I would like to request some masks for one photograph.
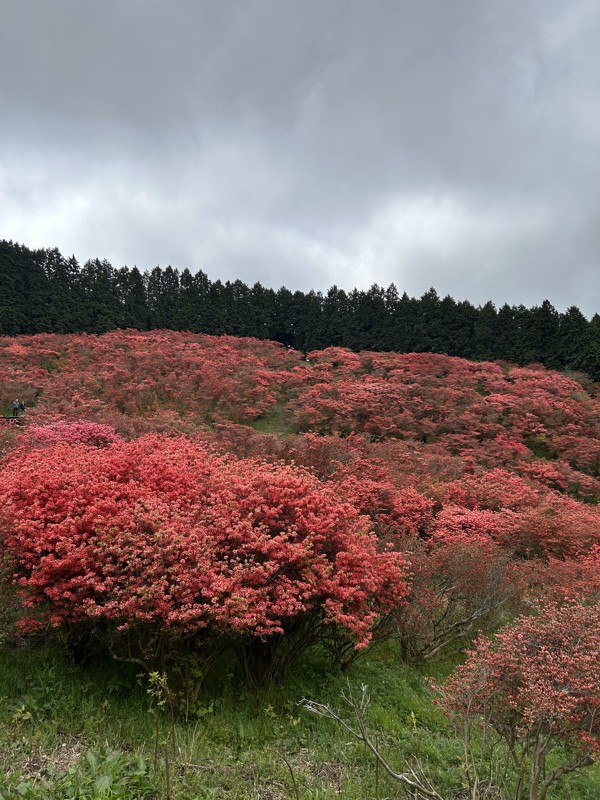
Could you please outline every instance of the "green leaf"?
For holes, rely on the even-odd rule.
[[[92,770],[96,770],[98,766],[98,758],[96,754],[92,751],[88,751],[86,754],[86,760],[88,764]]]
[[[109,773],[105,773],[107,774],[100,775],[96,780],[94,784],[95,791],[98,793],[102,793],[106,791],[110,786],[112,781],[112,777]]]

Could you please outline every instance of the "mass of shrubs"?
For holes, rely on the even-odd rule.
[[[260,665],[274,678],[287,666],[292,655],[287,639],[294,640],[293,656],[328,634],[350,637],[357,649],[368,645],[375,620],[399,605],[407,593],[407,560],[396,550],[379,548],[368,519],[305,471],[248,459],[242,460],[211,455],[203,445],[185,438],[150,435],[101,447],[68,443],[14,449],[0,480],[3,503],[4,543],[14,560],[27,613],[20,626],[25,629],[96,624],[117,634],[135,629],[142,651],[156,631],[195,639],[201,651],[227,643],[240,652],[251,679],[264,678]],[[284,649],[287,656],[281,663],[273,660]]]
[[[343,667],[382,638],[395,638],[403,659],[424,662],[472,647],[470,657],[441,690],[447,714],[484,718],[508,744],[520,781],[539,787],[538,800],[561,775],[588,763],[599,749],[598,624],[600,590],[600,387],[582,375],[553,373],[539,366],[521,367],[428,354],[354,353],[336,347],[302,356],[272,342],[181,333],[121,331],[98,336],[39,335],[0,340],[0,401],[7,410],[14,396],[25,398],[27,424],[3,428],[0,482],[0,534],[5,554],[4,585],[15,584],[20,598],[20,633],[58,629],[75,652],[88,656],[100,647],[120,658],[181,674],[184,662],[198,681],[223,657],[237,656],[249,684],[282,680],[300,655],[315,646],[330,656],[332,667]],[[573,756],[548,772],[544,760],[558,740]]]

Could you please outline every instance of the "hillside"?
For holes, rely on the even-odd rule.
[[[385,448],[395,450],[396,456],[422,463],[426,474],[429,459],[438,462],[437,470],[458,476],[470,464],[482,469],[507,468],[538,484],[591,501],[599,498],[600,450],[600,387],[581,374],[561,374],[539,367],[520,368],[501,361],[477,363],[436,354],[353,353],[336,347],[310,353],[308,364],[299,353],[272,342],[186,333],[117,331],[101,335],[43,335],[0,339],[1,380],[0,401],[7,414],[14,395],[26,400],[29,422],[41,425],[59,419],[87,419],[113,425],[118,432],[129,436],[142,431],[191,432],[200,430],[218,440],[233,434],[232,424],[252,425],[258,432],[272,427],[274,434],[299,437],[296,444],[306,440],[305,433],[319,433],[321,445],[332,435],[342,451],[352,452],[349,436],[360,452],[385,460]],[[278,447],[243,428],[235,434],[249,440],[246,447]],[[279,453],[283,458],[291,443],[287,438]]]
[[[334,797],[389,796],[394,784],[374,775],[364,754],[331,758],[332,775],[317,781],[317,765],[329,748],[344,748],[343,739],[294,705],[311,691],[315,701],[335,702],[346,669],[351,681],[368,682],[377,696],[373,723],[401,739],[400,756],[426,759],[446,798],[460,797],[459,740],[432,704],[422,673],[446,675],[479,633],[491,634],[507,624],[530,626],[528,636],[548,637],[545,610],[553,608],[564,629],[586,624],[592,643],[595,623],[584,622],[600,599],[600,385],[583,375],[426,353],[357,353],[336,347],[304,354],[270,341],[167,331],[115,331],[100,335],[44,334],[0,339],[0,403],[8,419],[15,396],[26,403],[26,412],[2,428],[1,533],[7,556],[0,627],[2,714],[27,737],[48,737],[45,759],[67,740],[77,754],[51,777],[25,763],[22,750],[5,739],[0,744],[15,763],[5,771],[5,797],[49,795],[67,775],[95,774],[94,763],[77,760],[101,745],[98,703],[112,702],[105,680],[118,682],[106,746],[119,749],[113,775],[133,777],[136,764],[126,756],[128,746],[145,759],[137,798],[173,788],[173,797]],[[593,758],[600,736],[587,707],[571,714],[548,751],[548,771],[559,768],[564,753]],[[579,776],[585,762],[557,774],[556,797],[594,798],[600,789],[597,767]],[[134,720],[148,702],[157,714],[159,736],[168,733],[170,708],[179,743],[164,744],[163,765],[140,740],[151,735]],[[60,691],[75,708],[78,681],[85,691],[93,723],[87,732],[56,709]],[[211,768],[207,751],[220,748],[237,724],[234,785],[218,756]],[[136,690],[132,674],[143,664],[154,677],[147,692]],[[270,773],[262,739],[283,750],[283,760]],[[16,662],[37,687],[33,693],[10,676]],[[519,767],[513,765],[499,797],[511,798]],[[600,688],[595,680],[581,693],[599,703]],[[243,775],[242,760],[260,767],[262,777]],[[251,722],[254,702],[269,710]],[[45,657],[53,674],[40,678]],[[170,758],[179,773],[166,778]],[[12,575],[18,580],[20,599],[13,594]],[[185,770],[201,757],[203,768]]]

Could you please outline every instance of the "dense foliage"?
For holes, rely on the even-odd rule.
[[[521,364],[541,363],[551,368],[581,370],[600,381],[600,315],[588,321],[575,306],[560,314],[547,300],[532,308],[504,305],[498,310],[490,301],[480,308],[448,296],[442,299],[431,289],[418,299],[399,294],[393,284],[386,289],[375,285],[368,290],[346,292],[334,286],[326,293],[267,289],[258,283],[250,287],[238,279],[232,282],[211,281],[204,272],[157,267],[143,274],[135,267],[114,268],[107,260],[91,259],[80,267],[74,257],[67,259],[56,249],[34,250],[2,239],[0,243],[0,274],[3,290],[0,300],[0,334],[69,333],[78,332],[101,333],[118,328],[145,330],[163,329],[272,339],[304,351],[339,345],[357,350],[442,353],[477,360],[502,359]]]
[[[54,626],[100,621],[119,631],[146,624],[181,633],[218,634],[236,646],[250,637],[255,651],[266,638],[276,642],[302,629],[302,641],[295,644],[298,653],[321,635],[323,622],[353,638],[358,649],[369,643],[373,623],[407,595],[405,559],[395,551],[378,552],[376,538],[368,532],[368,521],[307,473],[289,467],[210,456],[204,447],[187,439],[149,436],[100,448],[68,443],[16,450],[5,465],[0,483],[3,541],[14,557],[25,606],[34,613],[23,620],[24,629],[49,623]]]
[[[509,556],[511,564],[580,557],[600,542],[598,504],[600,496],[600,400],[598,386],[582,376],[554,374],[540,367],[527,369],[494,362],[475,363],[442,355],[355,353],[337,348],[311,353],[309,365],[295,352],[274,343],[182,333],[128,331],[101,335],[40,335],[0,340],[0,362],[4,377],[0,398],[7,412],[15,395],[26,399],[28,427],[18,436],[23,445],[37,450],[61,443],[107,445],[150,432],[203,437],[205,448],[265,462],[283,462],[302,467],[367,518],[382,545],[413,553],[415,579],[428,573],[423,560],[461,562],[449,552],[483,547],[488,564]],[[275,426],[275,433],[259,433],[264,424]],[[7,428],[4,435],[13,438],[15,430]]]
[[[442,689],[442,705],[461,727],[475,719],[494,730],[507,747],[516,772],[516,785],[513,796],[518,800],[523,795],[523,787],[528,779],[530,800],[545,800],[551,785],[565,774],[591,764],[600,751],[600,606],[568,605],[564,608],[546,607],[540,615],[522,618],[513,626],[498,633],[493,641],[483,638],[478,640],[465,665],[459,667]]]
[[[279,680],[308,651],[342,669],[380,640],[394,639],[398,658],[421,663],[473,648],[468,660],[445,687],[446,710],[481,720],[506,740],[523,793],[535,786],[541,800],[546,781],[586,765],[597,754],[597,628],[600,573],[600,387],[585,375],[428,353],[357,353],[336,346],[303,354],[275,342],[182,332],[129,330],[101,334],[40,334],[0,339],[0,403],[8,417],[0,431],[0,533],[3,548],[0,635],[10,642],[9,617],[18,616],[20,633],[57,630],[78,657],[104,649],[116,657],[168,672],[170,684],[189,707],[208,671],[236,655],[248,684]],[[26,411],[14,421],[9,412],[15,396],[25,401]],[[481,637],[502,629],[495,641]]]

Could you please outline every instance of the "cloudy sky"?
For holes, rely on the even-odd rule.
[[[440,294],[480,302],[539,304],[546,296],[561,310],[576,303],[588,316],[600,310],[600,5],[597,0],[101,0],[0,0],[0,236],[36,247],[56,246],[66,255],[107,258],[115,265],[200,267],[212,277],[300,290],[394,284],[417,297],[433,285]]]

